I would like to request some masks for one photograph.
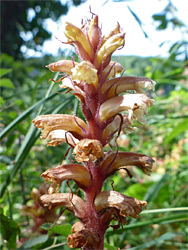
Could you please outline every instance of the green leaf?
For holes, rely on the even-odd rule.
[[[70,233],[71,235],[71,230],[72,226],[70,224],[54,225],[51,227],[49,223],[45,223],[47,224],[44,224],[41,228],[48,231],[62,235],[67,237]]]
[[[15,249],[16,247],[16,238],[19,233],[19,228],[16,222],[4,215],[1,209],[0,220],[0,229],[3,239],[6,240],[7,244],[7,247],[10,249]]]
[[[118,234],[122,233],[124,231],[132,229],[138,228],[149,225],[156,224],[164,224],[179,223],[181,221],[188,221],[187,213],[183,213],[179,214],[174,213],[173,215],[166,216],[158,218],[155,218],[147,220],[143,219],[145,220],[141,222],[136,222],[132,224],[126,225],[124,226],[124,230],[121,229],[117,229],[116,232]],[[110,228],[108,232],[107,230],[107,236],[113,235],[115,233]]]
[[[10,79],[6,78],[2,78],[4,79],[0,79],[0,87],[4,87],[14,89],[15,87],[13,83]]]
[[[175,138],[175,137],[184,132],[188,129],[188,118],[185,118],[184,120],[177,124],[179,125],[175,126],[168,136],[166,137],[164,141],[164,145],[166,145]]]
[[[24,243],[23,244],[21,248],[22,249],[28,249],[34,247],[38,246],[37,247],[37,248],[41,247],[39,246],[45,243],[48,239],[49,238],[48,235],[41,235],[30,239]]]
[[[12,69],[8,69],[0,68],[0,77],[1,77],[8,73],[12,71]]]
[[[115,247],[107,243],[104,243],[104,247],[108,250],[117,250],[117,247]]]
[[[160,245],[165,241],[177,236],[181,234],[177,234],[168,232],[164,234],[163,235],[156,239],[145,243],[136,247],[130,248],[128,249],[131,250],[135,250],[146,249],[150,247],[155,246],[155,247]]]

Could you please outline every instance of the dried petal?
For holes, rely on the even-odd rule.
[[[72,69],[72,79],[78,83],[83,81],[84,82],[88,84],[93,84],[97,89],[98,83],[98,79],[97,70],[94,66],[94,65],[87,61],[82,61],[81,63],[77,64],[77,66],[76,67]]]
[[[60,144],[61,143],[67,143],[73,147],[79,142],[79,140],[75,138],[72,134],[64,130],[58,129],[56,130],[54,130],[49,133],[47,139],[52,140],[46,145],[51,146],[56,146]]]
[[[48,180],[52,182],[53,184],[57,185],[61,184],[62,181],[67,180],[71,180],[71,179],[77,182],[78,186],[83,187],[88,187],[90,184],[91,178],[89,172],[85,166],[78,164],[65,164],[67,165],[63,165],[46,170],[41,176],[46,180]]]
[[[101,105],[99,113],[101,122],[102,121],[104,121],[118,113],[125,110],[129,111],[129,120],[132,121],[132,117],[135,117],[138,121],[143,122],[144,122],[144,117],[143,117],[146,112],[147,108],[152,105],[153,101],[146,96],[147,95],[141,94],[128,94],[126,95],[118,96],[110,99],[105,102]]]
[[[74,62],[70,60],[61,60],[50,64],[45,67],[49,68],[52,72],[63,72],[69,74],[70,76],[72,72],[71,71],[72,67],[73,69],[76,64],[77,66],[77,62],[72,63]]]
[[[122,65],[120,63],[111,61],[108,65],[103,71],[102,74],[103,78],[107,76],[108,75],[107,79],[108,79],[114,76],[122,71],[123,69]],[[104,93],[103,89],[102,87],[102,90]],[[103,83],[106,85],[108,84]]]
[[[146,155],[129,152],[119,152],[116,157],[114,161],[113,160],[115,156],[115,153],[113,153],[106,158],[103,162],[101,166],[101,169],[105,175],[105,172],[107,176],[108,176],[112,174],[116,171],[127,166],[136,166],[143,171],[146,175],[150,175],[154,161],[154,160]]]
[[[75,153],[75,158],[78,162],[89,161],[95,161],[95,160],[103,158],[104,155],[103,148],[102,144],[97,140],[88,139],[84,139],[77,143],[77,144],[73,151],[74,155]]]
[[[155,82],[150,79],[146,77],[142,77],[124,76],[126,77],[121,77],[109,80],[104,83],[102,87],[102,93],[103,93],[109,89],[110,89],[108,93],[108,98],[111,98],[119,94],[128,90],[134,90],[138,93],[143,93],[144,91],[144,89],[150,90],[154,90]]]
[[[86,132],[87,131],[87,127],[86,123],[82,120],[80,118],[69,115],[61,114],[53,114],[49,115],[43,115],[39,116],[33,120],[34,125],[38,128],[42,128],[41,138],[44,139],[46,139],[49,133],[54,130],[60,129],[64,130],[78,133],[79,135],[83,135],[84,131]]]
[[[80,231],[84,228],[84,224],[82,222],[78,221],[73,225],[71,231],[72,229],[72,233],[75,233]]]
[[[120,216],[138,218],[138,216],[141,212],[142,211],[142,207],[147,205],[147,202],[138,200],[136,198],[130,197],[115,191],[103,191],[97,195],[94,203],[97,211],[100,212],[104,212],[106,209],[111,208],[116,208],[119,212]]]
[[[79,197],[76,195],[69,193],[52,193],[54,194],[49,194],[41,196],[41,202],[42,202],[44,206],[48,206],[49,208],[58,207],[62,207],[64,206],[73,213],[76,217],[80,218],[84,218],[84,217],[86,213],[85,204],[83,200]]]
[[[84,247],[84,249],[90,249],[94,250],[95,249],[99,249],[100,242],[99,238],[94,232],[87,228],[85,228],[81,230],[68,236],[67,241],[68,239],[68,246],[71,248],[80,248]]]
[[[68,22],[66,22],[65,26],[65,30],[64,34],[66,35],[70,42],[74,43],[77,42],[81,45],[89,56],[91,59],[92,55],[92,52],[90,44],[82,30],[72,24]]]

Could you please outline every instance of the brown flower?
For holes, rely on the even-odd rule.
[[[42,132],[41,137],[42,139],[46,139],[50,132],[56,130],[60,129],[72,132],[75,132],[80,135],[83,136],[84,132],[86,133],[87,129],[87,126],[85,122],[81,119],[80,118],[69,115],[63,114],[51,114],[49,115],[43,115],[39,116],[33,120],[34,125],[38,128],[42,128]]]
[[[80,187],[88,187],[90,184],[91,178],[89,172],[86,167],[83,166],[79,164],[68,164],[64,165],[52,168],[45,171],[41,176],[46,180],[48,180],[52,182],[54,188],[54,185],[60,185],[62,181],[67,180],[72,180],[76,181],[77,185]]]
[[[119,152],[116,157],[114,152],[106,158],[103,162],[101,166],[101,170],[104,171],[102,172],[108,176],[112,174],[116,171],[120,169],[126,169],[127,166],[136,166],[143,171],[144,174],[149,175],[151,175],[150,174],[152,170],[152,166],[154,162],[154,160],[146,155],[142,154],[139,154],[131,152]]]
[[[70,193],[52,193],[54,194],[49,194],[41,196],[40,199],[43,205],[49,207],[49,209],[56,207],[62,207],[64,206],[69,210],[77,217],[81,219],[85,217],[86,211],[85,204],[83,200],[78,196]]]
[[[125,217],[129,217],[138,218],[138,216],[141,212],[142,211],[142,207],[147,205],[147,202],[138,200],[136,198],[130,197],[115,191],[103,191],[97,195],[95,200],[94,202],[96,209],[99,213],[103,213],[110,208],[116,208],[118,212],[119,210],[119,215]]]
[[[94,161],[103,158],[104,155],[103,148],[102,144],[97,140],[88,139],[84,139],[77,143],[77,144],[73,151],[73,152],[75,155],[75,159],[79,162],[90,161]]]

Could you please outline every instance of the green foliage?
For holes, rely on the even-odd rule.
[[[73,227],[69,224],[55,225],[53,225],[49,223],[45,223],[47,224],[43,224],[43,226],[41,228],[48,231],[48,232],[55,233],[62,235],[67,237],[70,233],[71,235],[71,227]]]
[[[19,230],[18,224],[13,220],[9,218],[3,214],[3,210],[4,209],[0,208],[0,229],[2,237],[6,245],[9,249],[16,249],[17,244],[16,243],[17,236],[18,236],[20,231]]]
[[[41,51],[42,46],[45,40],[50,39],[52,34],[51,31],[47,30],[45,22],[49,19],[56,21],[63,15],[64,15],[68,12],[68,8],[71,4],[78,5],[82,2],[78,0],[70,1],[68,6],[68,3],[64,4],[60,1],[55,1],[51,0],[47,1],[40,1],[36,0],[28,1],[21,1],[17,0],[15,1],[1,1],[1,52],[6,53],[16,58],[22,58],[23,56],[21,49],[22,45],[26,46],[27,48],[36,50],[37,51]]]

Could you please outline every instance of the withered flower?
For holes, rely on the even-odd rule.
[[[81,108],[85,121],[78,117],[66,114],[48,115],[42,115],[32,120],[35,126],[42,129],[41,138],[50,140],[48,146],[57,146],[61,143],[67,143],[73,150],[73,156],[78,163],[61,164],[57,167],[46,170],[42,175],[45,180],[51,182],[51,186],[48,190],[49,194],[43,195],[41,199],[43,206],[51,208],[59,207],[65,207],[77,217],[80,221],[75,224],[72,228],[72,234],[67,237],[69,247],[85,249],[96,249],[103,250],[104,246],[104,236],[106,230],[110,225],[112,219],[124,224],[127,217],[137,218],[147,203],[125,195],[114,191],[102,191],[103,184],[108,177],[120,169],[125,169],[130,177],[132,176],[131,171],[132,166],[139,168],[144,174],[149,175],[152,170],[153,159],[141,153],[125,152],[119,152],[118,146],[113,152],[114,138],[116,145],[118,136],[122,133],[126,134],[137,130],[133,125],[134,119],[142,123],[146,122],[144,116],[153,102],[143,91],[154,90],[155,83],[151,79],[144,77],[140,77],[116,75],[124,71],[120,63],[111,61],[111,57],[114,51],[123,47],[125,43],[125,33],[121,31],[119,23],[107,36],[103,35],[99,23],[98,16],[92,13],[92,18],[87,20],[80,29],[67,21],[65,28],[65,34],[68,40],[66,43],[74,46],[76,52],[80,59],[80,63],[73,60],[62,60],[52,63],[47,66],[51,71],[55,72],[59,71],[66,74],[58,81],[62,81],[60,85],[61,88],[68,88],[70,93],[77,97],[81,102]],[[64,180],[73,180],[84,193],[84,200],[72,192],[68,193],[59,193],[59,187]],[[111,150],[106,151],[108,147],[105,146],[110,146]]]
[[[92,162],[99,159],[103,158],[104,154],[103,149],[103,147],[100,141],[96,140],[86,139],[84,139],[77,143],[77,144],[73,151],[73,152],[75,155],[75,159],[79,162],[90,161]]]

